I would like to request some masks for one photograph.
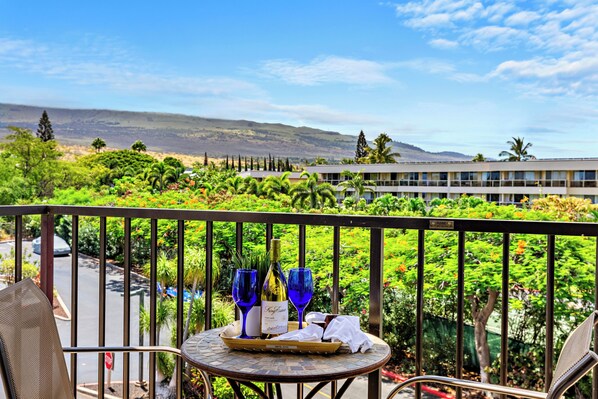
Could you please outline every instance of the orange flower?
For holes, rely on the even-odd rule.
[[[485,216],[487,220],[488,219],[491,219],[493,217],[493,213],[491,212],[487,212]]]
[[[524,216],[525,215],[521,212],[515,212],[514,216],[518,218],[523,218]]]
[[[405,272],[406,270],[406,266],[405,264],[401,264],[399,267],[399,269],[401,272]]]

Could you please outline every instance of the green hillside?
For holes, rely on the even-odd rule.
[[[263,123],[241,120],[212,119],[185,115],[161,113],[102,110],[47,108],[7,104],[0,104],[0,137],[7,134],[6,126],[16,126],[29,128],[35,130],[43,109],[47,110],[53,125],[56,138],[62,143],[88,146],[95,137],[102,137],[111,148],[129,148],[134,141],[141,140],[152,151],[197,155],[207,152],[212,156],[240,154],[244,155],[263,156],[270,153],[280,157],[303,158],[313,158],[318,156],[330,159],[339,159],[354,156],[356,137],[308,127],[295,127],[283,124]],[[401,161],[453,161],[470,160],[471,156],[451,152],[431,153],[409,144],[394,143],[395,150],[401,154]]]

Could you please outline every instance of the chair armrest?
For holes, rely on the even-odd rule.
[[[101,347],[63,347],[63,352],[68,353],[102,353],[111,352],[126,353],[149,352],[159,352],[170,353],[182,358],[181,352],[179,349],[167,346],[124,346],[120,347],[105,346]],[[202,370],[199,370],[205,383],[208,398],[213,398],[213,393],[209,375]]]
[[[386,399],[391,399],[400,391],[408,386],[416,383],[429,382],[458,387],[502,394],[518,397],[534,399],[544,399],[547,397],[547,393],[517,388],[507,387],[500,385],[484,383],[447,377],[430,375],[413,377],[397,385],[388,395]]]

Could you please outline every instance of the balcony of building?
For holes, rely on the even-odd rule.
[[[510,244],[512,237],[521,234],[534,234],[545,238],[547,256],[543,276],[546,286],[544,331],[546,335],[546,351],[542,363],[545,378],[539,385],[547,388],[552,380],[555,352],[555,336],[558,332],[554,323],[555,303],[559,300],[555,296],[555,240],[562,236],[598,237],[598,229],[594,223],[577,223],[359,216],[314,214],[295,214],[165,209],[89,207],[41,205],[37,206],[0,206],[0,216],[14,232],[14,280],[20,280],[23,272],[24,221],[33,216],[41,219],[42,246],[40,260],[40,281],[42,289],[50,298],[58,279],[69,288],[71,317],[63,344],[76,347],[89,338],[81,335],[85,324],[92,320],[97,329],[91,338],[99,345],[130,345],[137,335],[130,316],[131,309],[138,306],[134,295],[142,288],[147,290],[149,297],[148,309],[150,314],[149,345],[158,343],[156,316],[157,292],[150,287],[157,287],[157,262],[162,234],[159,225],[165,221],[176,221],[177,260],[179,269],[178,292],[184,292],[185,243],[205,247],[206,259],[205,315],[204,323],[206,330],[213,326],[212,262],[214,249],[214,225],[228,224],[234,227],[234,252],[243,253],[247,239],[246,232],[249,225],[260,226],[263,241],[267,247],[277,226],[289,226],[297,230],[297,265],[304,268],[309,250],[306,238],[309,229],[318,226],[326,226],[332,230],[332,241],[318,241],[316,245],[329,247],[331,255],[329,268],[330,288],[326,296],[333,313],[339,313],[341,298],[340,281],[347,277],[340,274],[339,266],[344,250],[344,238],[354,229],[365,229],[369,237],[368,291],[369,305],[366,314],[368,332],[383,338],[383,326],[386,322],[383,310],[385,245],[400,232],[409,230],[417,233],[417,246],[411,249],[417,253],[417,264],[413,265],[417,274],[414,303],[410,304],[414,310],[415,344],[413,353],[416,376],[424,373],[424,360],[427,354],[424,345],[424,294],[430,285],[424,280],[428,251],[451,250],[424,246],[426,234],[442,230],[457,237],[457,273],[453,276],[458,288],[455,299],[456,316],[454,376],[461,378],[464,374],[464,353],[466,302],[464,287],[471,279],[472,266],[465,267],[471,254],[466,251],[466,242],[477,239],[477,233],[495,233],[502,243],[501,272],[495,278],[501,281],[499,310],[504,316],[510,312]],[[100,250],[97,265],[98,281],[94,293],[83,292],[80,283],[80,222],[82,218],[93,218],[99,226],[98,242]],[[150,231],[147,244],[150,268],[146,286],[141,288],[132,274],[132,252],[139,242],[132,242],[132,231],[137,220],[149,221]],[[48,242],[52,242],[55,223],[59,219],[69,222],[72,241],[72,254],[69,265],[57,267]],[[503,317],[498,328],[500,345],[498,382],[503,385],[514,384],[508,379],[509,357],[508,351],[509,327],[508,317]],[[109,234],[122,235],[122,277],[112,278],[106,248]],[[156,398],[156,360],[153,355],[142,360],[150,398]],[[67,357],[74,395],[80,382],[81,355],[72,354]],[[368,399],[380,399],[381,371],[368,374]],[[200,224],[205,231],[205,242],[187,243],[185,233],[190,223]],[[174,324],[176,346],[181,347],[184,322],[182,295],[177,303],[179,310]],[[126,386],[137,378],[137,371],[127,359],[119,377]],[[107,303],[106,291],[110,285],[117,285],[122,291],[122,303]],[[105,371],[100,367],[93,382],[97,382],[100,396],[104,395]],[[83,300],[95,301],[98,309],[92,314],[80,312]],[[119,220],[120,232],[107,230],[107,222],[111,219]],[[121,307],[122,320],[112,319],[111,311],[116,306]],[[179,367],[177,381],[183,381],[183,368]],[[107,336],[117,336],[119,342],[107,342]],[[182,384],[177,385],[177,397],[182,397]],[[419,398],[422,393],[418,385],[414,394]],[[596,372],[593,387],[598,387]]]

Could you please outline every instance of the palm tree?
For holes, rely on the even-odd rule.
[[[485,162],[486,160],[486,159],[482,153],[479,153],[475,155],[473,159],[472,157],[472,162]]]
[[[353,195],[355,199],[355,202],[358,202],[365,192],[372,192],[375,190],[371,187],[376,185],[375,181],[369,180],[365,180],[362,171],[356,172],[355,173],[348,170],[344,170],[346,171],[341,172],[341,176],[349,178],[339,183],[338,186],[343,188],[341,193],[345,194],[349,190],[353,191]]]
[[[336,198],[334,194],[334,188],[328,183],[319,183],[319,176],[317,172],[311,173],[305,171],[301,173],[300,177],[306,177],[306,180],[296,185],[291,189],[290,193],[292,197],[292,206],[299,205],[300,207],[309,209],[316,208],[323,208],[327,203],[332,207],[336,205]]]
[[[291,189],[291,185],[289,177],[291,172],[286,171],[279,176],[269,175],[264,181],[263,186],[263,190],[269,198],[275,198],[279,194],[289,194]]]
[[[262,196],[264,193],[264,181],[258,181],[258,180],[254,178],[249,176],[250,177],[245,178],[244,184],[245,186],[245,193],[250,194],[252,194],[258,197]]]
[[[532,143],[525,143],[524,138],[516,137],[518,138],[512,137],[513,141],[506,141],[510,146],[510,151],[503,151],[498,155],[501,157],[507,157],[506,161],[524,161],[536,159],[536,157],[528,153],[528,149],[532,148]]]
[[[373,141],[374,147],[368,151],[368,157],[369,163],[373,164],[384,163],[396,163],[395,157],[400,157],[400,153],[392,153],[392,147],[387,146],[388,143],[392,142],[392,140],[386,133],[382,133]]]
[[[147,146],[140,140],[136,140],[131,146],[131,148],[133,151],[140,152],[144,152],[147,150]]]
[[[156,189],[162,192],[169,182],[174,181],[176,176],[176,172],[173,167],[168,166],[162,162],[156,162],[151,166],[147,175],[150,183],[153,189]]]
[[[226,191],[231,194],[240,194],[244,192],[245,186],[245,179],[240,176],[234,176],[228,178],[222,183],[218,186],[219,190]]]
[[[98,153],[102,150],[101,149],[106,147],[106,143],[102,138],[98,137],[94,139],[91,144],[92,148]]]

